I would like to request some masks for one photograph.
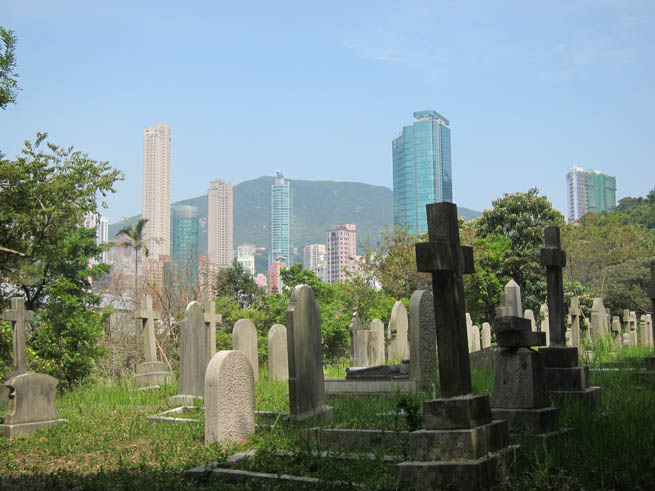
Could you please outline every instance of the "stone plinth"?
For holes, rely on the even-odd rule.
[[[167,369],[169,368],[165,363],[156,361],[140,363],[136,368],[135,383],[138,388],[156,388],[162,385],[169,385],[175,383],[175,375]]]
[[[589,387],[589,367],[578,367],[578,352],[576,347],[551,346],[538,351],[544,356],[545,374],[546,384],[551,401],[555,404],[560,406],[568,400],[576,400],[592,408],[599,407],[601,400],[601,387]]]

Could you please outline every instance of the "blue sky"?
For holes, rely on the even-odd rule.
[[[646,1],[426,1],[237,2],[1,0],[0,25],[16,31],[20,92],[17,104],[0,113],[0,150],[11,157],[38,131],[48,131],[51,142],[75,147],[124,171],[127,177],[108,200],[110,222],[141,211],[142,128],[165,122],[172,127],[171,200],[175,201],[205,194],[210,180],[221,178],[237,183],[281,170],[289,179],[355,181],[392,187],[391,141],[417,110],[434,109],[451,121],[454,201],[459,205],[481,211],[504,193],[538,187],[558,209],[565,211],[565,174],[573,163],[617,176],[618,198],[644,195],[655,186],[655,92],[655,3]]]

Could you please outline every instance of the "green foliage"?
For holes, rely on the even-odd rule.
[[[134,250],[135,265],[134,286],[135,297],[137,295],[138,287],[138,263],[139,253],[142,253],[144,257],[148,257],[149,251],[147,244],[148,239],[144,236],[144,228],[149,219],[145,218],[141,218],[134,226],[127,217],[125,220],[126,225],[115,234],[116,237],[123,236],[125,241],[120,242],[121,247],[130,248]]]
[[[232,263],[231,267],[220,270],[217,277],[216,286],[216,293],[218,297],[228,297],[236,301],[241,309],[247,309],[254,306],[258,298],[262,295],[262,291],[257,285],[252,277],[235,258]]]
[[[409,431],[416,431],[422,428],[423,421],[420,412],[420,407],[419,402],[406,396],[403,396],[398,403],[396,407],[398,413],[403,412],[405,413],[405,420]]]
[[[12,331],[10,322],[0,321],[0,379],[4,379],[4,374],[8,373],[12,365]]]
[[[96,296],[81,290],[76,284],[66,279],[60,279],[47,285],[46,292],[48,296],[48,308],[38,312],[38,328],[34,330],[30,340],[31,368],[38,372],[50,374],[60,381],[60,387],[72,389],[91,374],[95,365],[94,361],[105,353],[99,342],[102,337],[107,314],[96,312],[90,309],[98,300]]]
[[[655,188],[644,197],[632,198],[634,197],[627,197],[620,200],[615,210],[616,213],[626,216],[630,222],[641,225],[650,230],[655,229]]]
[[[14,72],[16,67],[15,54],[14,55],[16,38],[12,31],[4,28],[0,25],[0,38],[1,42],[0,47],[0,109],[5,109],[9,103],[15,103],[17,94],[20,89],[17,83],[18,74]]]

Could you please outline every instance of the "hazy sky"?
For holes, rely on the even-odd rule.
[[[124,171],[127,179],[118,185],[106,211],[112,222],[141,212],[142,128],[165,122],[172,127],[171,200],[175,201],[205,194],[210,180],[221,178],[237,183],[281,170],[289,179],[355,181],[392,187],[391,141],[417,110],[434,109],[451,121],[454,200],[460,206],[482,210],[503,194],[537,186],[559,210],[565,211],[565,174],[573,163],[617,176],[618,197],[644,195],[655,186],[655,73],[655,2],[622,0],[610,1],[386,1],[272,2],[67,0],[0,0],[0,25],[16,31],[20,92],[17,104],[0,113],[0,150],[12,158],[37,131],[48,131],[51,142],[77,148]]]

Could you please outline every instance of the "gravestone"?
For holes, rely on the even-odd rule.
[[[591,327],[592,341],[595,343],[604,338],[608,334],[608,330],[606,324],[607,313],[601,297],[596,297],[593,301],[590,323]]]
[[[521,317],[522,313],[522,309],[521,292],[519,285],[511,278],[510,281],[505,285],[504,290],[506,297],[507,301],[507,305],[509,309],[508,316],[515,317]]]
[[[582,313],[579,302],[579,297],[572,297],[570,301],[569,314],[571,317],[571,345],[577,348],[580,356],[582,346],[581,342],[580,331],[580,317]]]
[[[652,346],[651,340],[649,336],[649,333],[646,327],[646,314],[641,314],[639,321],[639,330],[641,338],[640,341],[642,346],[648,347]]]
[[[431,388],[432,384],[437,373],[436,338],[434,315],[434,303],[431,293],[426,290],[416,290],[410,298],[409,319],[410,379],[416,380],[420,388],[425,390]]]
[[[401,301],[397,301],[393,306],[390,318],[388,334],[390,341],[387,358],[388,361],[401,360],[409,359],[409,350],[407,337],[408,329],[408,319],[406,310],[404,305]]]
[[[481,336],[482,340],[482,347],[483,349],[487,348],[491,346],[491,327],[489,323],[488,322],[484,322],[482,326],[482,332]]]
[[[355,331],[354,332],[354,357],[352,362],[354,367],[366,367],[370,366],[368,358],[369,330],[360,329]]]
[[[646,314],[646,318],[645,327],[647,330],[649,334],[650,344],[651,348],[655,346],[655,339],[651,336],[653,336],[652,314]]]
[[[247,356],[240,350],[224,350],[217,353],[208,364],[204,382],[205,404],[205,444],[218,443],[223,444],[247,441],[255,430],[255,415],[254,376],[251,363]]]
[[[466,322],[467,342],[468,349],[469,353],[473,352],[473,334],[472,330],[473,328],[473,324],[472,319],[468,311],[465,315]]]
[[[540,260],[541,264],[546,267],[550,346],[539,351],[544,357],[546,383],[552,400],[558,404],[562,404],[569,399],[573,399],[594,408],[600,405],[601,395],[601,387],[588,387],[589,367],[578,367],[578,350],[574,347],[566,347],[565,342],[564,304],[563,291],[562,269],[566,264],[566,255],[560,245],[560,232],[558,227],[554,226],[545,227],[545,247],[541,249]]]
[[[297,285],[292,292],[289,305],[286,314],[288,330],[287,335],[289,366],[289,392],[290,414],[292,420],[300,421],[317,416],[323,419],[330,419],[333,415],[333,408],[324,403],[325,393],[321,338],[321,323],[320,310],[311,288],[307,285]]]
[[[439,488],[474,489],[489,487],[504,477],[509,454],[507,422],[503,421],[492,421],[488,395],[472,395],[462,274],[474,271],[472,249],[460,247],[456,204],[444,202],[426,205],[429,242],[416,244],[417,268],[419,272],[431,272],[432,278],[441,398],[424,402],[424,429],[410,433],[409,451],[410,460],[397,465],[398,489],[435,489]]]
[[[152,388],[156,388],[163,384],[172,384],[175,379],[173,374],[166,363],[158,361],[156,353],[155,324],[155,320],[160,319],[159,313],[153,308],[152,299],[149,295],[145,295],[142,303],[135,316],[138,321],[141,325],[141,330],[143,339],[145,362],[136,366],[135,385],[141,389]]]
[[[361,365],[356,362],[356,353],[358,350],[357,342],[357,337],[356,333],[364,328],[357,311],[355,311],[352,315],[351,321],[348,329],[351,343],[351,362],[356,366],[364,366],[366,365]],[[366,351],[364,348],[364,352]]]
[[[34,373],[24,373],[8,379],[4,384],[9,392],[7,411],[3,422],[0,426],[0,434],[11,439],[31,434],[41,429],[66,421],[58,418],[55,404],[57,380],[49,375]]]
[[[628,330],[630,337],[630,346],[635,347],[638,345],[637,323],[636,312],[632,311],[629,311],[629,321],[627,330]]]
[[[26,340],[25,336],[26,324],[33,320],[33,311],[26,310],[24,306],[24,299],[21,297],[13,297],[11,300],[11,309],[5,310],[2,317],[6,321],[10,321],[12,325],[12,371],[7,378],[10,378],[27,372]]]
[[[540,332],[544,332],[546,335],[546,346],[550,345],[549,319],[549,312],[547,303],[540,306]]]
[[[525,309],[523,317],[529,320],[530,320],[531,325],[531,329],[533,332],[537,332],[537,326],[535,317],[534,312],[530,309]]]
[[[481,348],[480,330],[478,326],[473,325],[471,329],[472,345],[472,352],[476,352],[480,350]]]
[[[280,324],[276,324],[271,327],[268,336],[268,372],[270,380],[288,381],[289,376],[288,363],[287,340],[287,331],[285,326]]]
[[[650,298],[651,302],[651,319],[653,314],[655,314],[655,261],[650,262],[650,280],[648,286],[648,297]],[[653,331],[652,320],[651,321],[651,339],[655,340],[655,331]]]
[[[612,334],[614,341],[613,346],[619,349],[622,345],[622,332],[620,318],[619,316],[612,316],[612,322],[611,326]]]
[[[207,345],[208,339],[207,330],[201,305],[197,301],[193,301],[188,304],[181,322],[179,342],[179,353],[180,363],[178,383],[178,394],[169,398],[169,404],[181,406],[186,405],[193,405],[194,398],[203,398],[204,378],[208,363],[207,356],[209,349]]]
[[[233,350],[238,350],[243,352],[249,360],[252,367],[254,379],[256,382],[258,379],[258,337],[256,328],[253,322],[249,319],[239,319],[234,325],[232,334]]]
[[[367,351],[369,366],[376,366],[384,364],[385,360],[385,347],[384,324],[380,319],[375,319],[370,323]]]
[[[216,302],[212,299],[207,303],[203,317],[204,317],[204,321],[207,327],[206,333],[207,341],[206,340],[207,348],[207,364],[211,360],[216,352],[216,328],[222,324],[222,318],[221,314],[216,313]]]
[[[494,321],[497,343],[501,349],[496,356],[494,386],[491,398],[493,418],[507,421],[511,432],[527,431],[543,435],[551,430],[557,421],[558,409],[550,407],[548,393],[546,385],[543,355],[530,348],[545,345],[546,338],[545,333],[532,331],[530,320],[521,317],[522,307],[520,303],[521,299],[519,286],[515,282],[511,287],[512,291],[508,308],[500,312],[515,312],[512,316],[497,317]]]

